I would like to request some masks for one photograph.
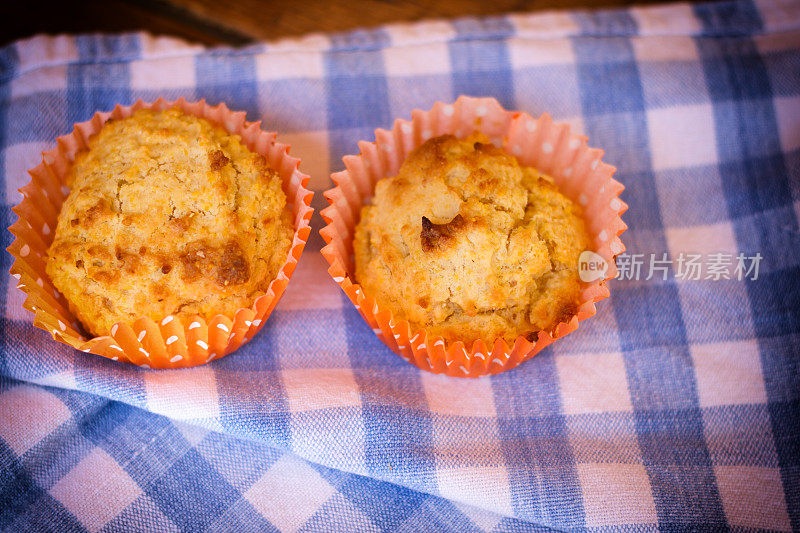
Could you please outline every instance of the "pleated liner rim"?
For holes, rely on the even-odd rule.
[[[587,137],[572,134],[568,125],[554,123],[547,113],[536,119],[525,113],[506,111],[494,98],[477,98],[461,96],[452,104],[436,102],[430,111],[414,110],[410,121],[397,118],[391,130],[376,129],[374,142],[359,141],[360,154],[342,157],[346,169],[331,175],[335,186],[323,193],[329,204],[321,213],[326,223],[320,232],[326,244],[321,251],[330,266],[328,271],[378,337],[393,351],[409,362],[424,370],[456,377],[476,377],[503,372],[530,358],[557,339],[577,329],[579,322],[596,314],[595,303],[610,296],[606,281],[616,277],[615,257],[626,249],[619,237],[627,228],[620,216],[628,207],[618,196],[625,187],[612,177],[616,168],[601,161],[603,150],[587,147]],[[430,138],[448,133],[463,138],[478,130],[519,160],[522,166],[532,166],[552,176],[562,193],[582,206],[593,250],[604,258],[608,266],[605,276],[590,283],[582,282],[578,311],[570,320],[557,325],[552,336],[548,331],[539,331],[534,343],[520,335],[511,346],[502,338],[497,338],[489,348],[483,340],[477,340],[468,348],[462,341],[446,342],[442,337],[429,334],[423,327],[414,332],[406,319],[395,319],[391,310],[382,308],[354,281],[353,238],[362,205],[372,196],[376,182],[383,177],[395,175],[407,154]]]
[[[34,313],[34,325],[48,332],[58,342],[117,361],[125,361],[147,368],[177,368],[201,365],[229,354],[251,339],[263,326],[286,288],[310,234],[312,191],[306,188],[310,178],[299,170],[300,160],[289,155],[289,146],[278,142],[276,133],[261,131],[261,122],[246,122],[246,112],[233,112],[223,103],[211,107],[203,100],[189,103],[184,97],[174,102],[161,98],[149,104],[140,100],[130,106],[117,105],[111,112],[98,112],[89,120],[75,125],[72,132],[56,139],[57,147],[42,153],[42,163],[28,171],[32,180],[20,189],[24,199],[11,210],[20,218],[8,228],[15,238],[7,250],[15,259],[9,272],[19,280],[18,287],[27,294],[23,307]],[[45,270],[46,252],[52,240],[61,206],[69,193],[65,183],[66,174],[78,152],[87,149],[90,136],[96,134],[108,120],[128,117],[140,109],[163,110],[179,106],[185,113],[206,119],[231,133],[240,135],[244,144],[252,151],[261,154],[281,176],[283,188],[293,212],[294,236],[285,262],[265,293],[257,298],[250,307],[239,309],[231,315],[219,314],[207,321],[197,315],[184,322],[171,314],[158,322],[142,316],[131,323],[121,322],[114,325],[110,335],[95,337],[84,336],[79,323],[70,311],[68,302],[54,287]]]

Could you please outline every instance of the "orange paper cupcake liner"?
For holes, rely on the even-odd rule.
[[[182,98],[174,102],[161,99],[151,103],[138,101],[131,106],[118,106],[109,112],[98,112],[88,121],[75,125],[72,133],[58,138],[56,148],[43,153],[43,162],[29,171],[32,181],[19,190],[25,198],[13,210],[20,218],[8,229],[16,238],[7,250],[16,258],[9,272],[19,280],[18,287],[27,294],[23,307],[34,313],[34,325],[48,332],[56,341],[117,361],[124,361],[148,368],[175,368],[197,366],[231,353],[247,342],[261,329],[283,293],[293,273],[310,233],[311,203],[313,193],[306,188],[310,177],[298,170],[300,160],[289,155],[289,147],[276,141],[276,133],[262,131],[260,122],[246,122],[245,113],[230,111],[224,103],[211,107],[205,101],[189,102]],[[129,323],[117,323],[112,327],[110,335],[90,338],[85,336],[67,301],[54,287],[45,270],[46,252],[53,238],[61,206],[69,193],[65,177],[77,153],[88,148],[89,137],[98,132],[107,120],[127,118],[140,109],[163,110],[177,106],[186,113],[208,120],[241,137],[244,144],[252,151],[263,155],[282,178],[283,188],[293,212],[294,236],[286,260],[264,294],[258,297],[250,308],[240,308],[231,316],[219,314],[207,321],[197,316],[185,321],[170,315],[157,322],[146,316]]]
[[[387,346],[406,360],[424,370],[459,377],[475,377],[502,372],[512,368],[536,354],[555,340],[577,329],[579,322],[596,314],[595,303],[609,296],[606,281],[616,276],[615,257],[626,249],[619,237],[627,227],[620,217],[628,206],[618,198],[624,187],[612,177],[616,169],[601,161],[603,150],[587,147],[586,137],[572,134],[567,124],[556,124],[546,113],[537,119],[525,113],[506,111],[494,98],[474,98],[462,96],[453,104],[436,103],[430,111],[413,110],[411,121],[397,119],[391,130],[376,129],[374,142],[359,141],[360,154],[344,156],[345,170],[332,175],[335,187],[323,193],[330,205],[320,212],[327,224],[320,232],[327,244],[321,251],[330,265],[328,271],[376,334]],[[394,318],[390,310],[381,308],[354,280],[353,239],[362,204],[372,196],[377,180],[396,174],[408,153],[432,137],[450,133],[463,139],[475,131],[481,132],[518,159],[521,166],[532,166],[553,177],[561,192],[583,207],[591,250],[603,257],[608,267],[603,277],[592,282],[582,282],[577,314],[568,321],[557,325],[553,332],[539,331],[534,343],[520,335],[511,346],[501,337],[488,346],[481,339],[468,346],[460,341],[450,343],[421,329],[414,331],[408,321]]]

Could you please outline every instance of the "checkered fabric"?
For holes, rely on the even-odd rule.
[[[291,145],[318,192],[330,186],[329,173],[342,168],[341,157],[397,117],[462,94],[495,96],[506,108],[553,115],[602,147],[625,187],[628,255],[680,258],[681,254],[762,256],[758,275],[680,278],[676,262],[663,274],[611,281],[612,296],[580,328],[516,369],[490,378],[462,380],[422,372],[388,351],[326,274],[319,235],[313,235],[287,292],[263,331],[237,353],[202,367],[177,371],[149,371],[73,351],[34,327],[10,275],[0,297],[0,530],[225,530],[483,530],[800,529],[800,9],[797,2],[732,2],[426,22],[228,49],[209,49],[143,34],[34,38],[0,49],[0,155],[2,223],[8,226],[28,169],[75,123],[119,103],[185,96],[244,110]]]

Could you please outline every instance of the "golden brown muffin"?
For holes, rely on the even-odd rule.
[[[88,151],[79,153],[66,179],[71,191],[60,212],[54,240],[49,249],[46,271],[86,329],[96,335],[107,334],[114,323],[131,321],[144,315],[158,321],[169,314],[184,319],[196,314],[208,319],[220,313],[230,315],[239,308],[251,305],[257,296],[264,293],[287,257],[293,233],[290,210],[281,187],[281,179],[261,155],[249,151],[238,136],[175,108],[161,112],[140,109],[131,117],[106,123],[100,132],[90,139]]]
[[[580,208],[559,192],[552,180],[534,169],[520,167],[516,159],[477,134],[461,142],[451,134],[431,139],[410,153],[396,176],[382,179],[377,183],[372,205],[363,207],[354,239],[356,278],[367,294],[375,297],[380,306],[392,310],[394,317],[409,320],[414,331],[423,328],[450,341],[461,340],[468,344],[480,338],[489,343],[501,337],[512,343],[518,336],[551,329],[576,314],[579,292],[578,257],[587,248],[588,239]]]

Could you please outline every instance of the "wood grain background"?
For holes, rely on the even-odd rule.
[[[39,33],[115,32],[145,30],[155,34],[166,34],[209,45],[222,44],[239,45],[261,40],[269,40],[315,32],[339,32],[397,22],[409,22],[432,18],[448,18],[470,15],[476,16],[561,9],[616,7],[664,3],[664,0],[446,0],[428,2],[413,0],[402,1],[382,0],[313,0],[293,2],[242,0],[227,2],[223,0],[89,0],[78,2],[38,2],[34,0],[3,0],[0,10],[0,45]]]

